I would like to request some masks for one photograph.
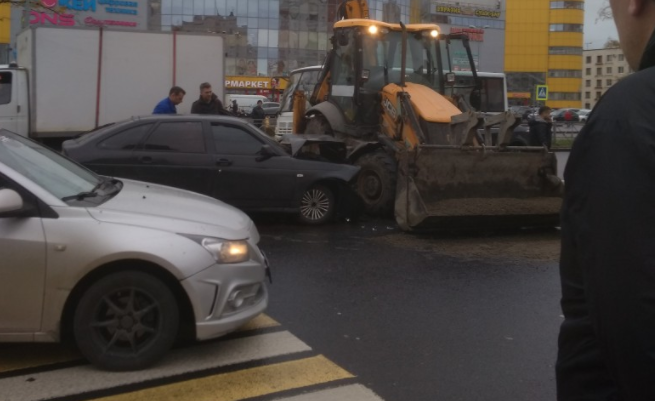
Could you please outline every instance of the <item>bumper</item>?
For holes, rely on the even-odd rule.
[[[267,261],[261,252],[256,248],[251,251],[252,256],[250,261],[236,264],[215,264],[195,275],[181,281],[182,285],[189,297],[194,313],[196,325],[196,337],[199,341],[219,337],[233,331],[264,311],[268,305],[268,292],[265,282],[268,271]]]

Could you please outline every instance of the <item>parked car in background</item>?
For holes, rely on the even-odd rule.
[[[297,213],[302,223],[319,224],[332,220],[334,216],[352,217],[357,213],[358,197],[349,185],[359,171],[359,167],[331,162],[303,159],[301,151],[294,158],[280,145],[246,120],[224,116],[177,115],[173,116],[153,115],[135,118],[110,125],[63,143],[62,152],[99,174],[112,177],[124,177],[176,187],[211,196],[246,211]],[[345,160],[345,147],[342,154]]]
[[[280,109],[280,103],[274,102],[265,102],[261,105],[264,110],[264,111],[267,116],[273,117],[277,115]]]
[[[570,121],[575,122],[580,121],[580,119],[578,113],[580,109],[566,108],[562,109],[560,109],[551,114],[553,121],[563,122],[568,121],[565,119],[565,115],[567,111],[571,113],[571,120],[567,120]]]
[[[0,341],[21,342],[53,342],[72,339],[86,358],[99,367],[111,370],[133,370],[145,368],[156,362],[180,336],[203,340],[221,336],[236,329],[265,310],[269,301],[265,281],[268,270],[267,260],[258,247],[259,235],[253,223],[244,213],[215,199],[183,190],[128,180],[102,177],[37,143],[16,134],[0,129],[0,295]]]
[[[589,114],[590,114],[591,110],[587,109],[582,109],[578,111],[579,121],[584,122],[586,122]]]

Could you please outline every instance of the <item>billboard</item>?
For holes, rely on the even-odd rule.
[[[111,27],[130,28],[143,30],[147,29],[147,0],[128,1],[120,0],[41,0],[40,7],[32,9],[29,13],[29,22],[30,26],[44,25],[49,26],[88,27],[92,26],[101,27]]]

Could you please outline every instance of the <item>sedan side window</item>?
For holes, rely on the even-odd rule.
[[[144,146],[145,150],[187,153],[206,153],[202,124],[201,122],[163,122],[158,125],[148,138]]]
[[[262,148],[263,143],[257,139],[249,132],[241,128],[235,126],[215,123],[211,124],[213,140],[215,144],[217,153],[222,154],[245,155],[256,155]]]
[[[134,150],[150,130],[153,124],[144,124],[135,127],[131,127],[123,131],[118,133],[99,143],[98,147],[105,149],[120,150]]]

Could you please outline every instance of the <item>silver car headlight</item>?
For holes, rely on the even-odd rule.
[[[227,240],[216,238],[182,234],[178,234],[192,240],[200,245],[210,253],[218,263],[224,264],[228,264],[244,262],[250,260],[250,248],[246,240]]]
[[[211,238],[204,238],[201,243],[204,248],[210,252],[217,262],[226,264],[231,263],[237,263],[244,262],[250,259],[248,243],[244,240],[234,241],[227,241]]]

